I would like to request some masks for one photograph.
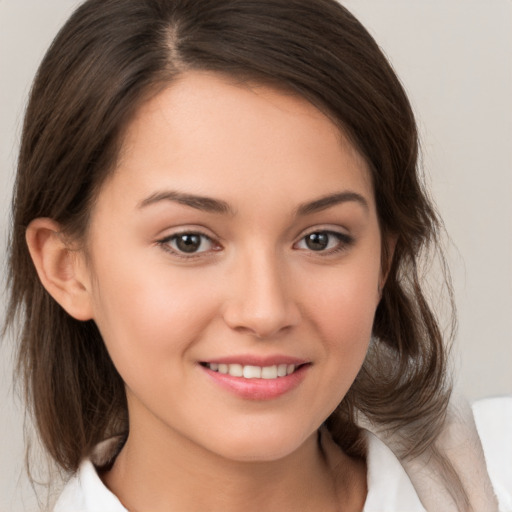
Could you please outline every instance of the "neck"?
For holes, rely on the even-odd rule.
[[[242,510],[248,512],[264,510],[270,512],[290,510],[335,512],[339,510],[361,510],[365,492],[365,469],[337,449],[329,448],[329,455],[323,452],[316,433],[308,438],[296,451],[278,460],[266,461],[240,461],[227,459],[203,448],[184,437],[168,434],[146,436],[131,424],[130,434],[112,469],[103,476],[104,482],[131,512],[146,510],[159,511],[178,510],[182,512],[194,512],[201,510],[229,512]],[[353,475],[362,475],[364,483]]]

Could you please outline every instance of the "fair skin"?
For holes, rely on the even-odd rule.
[[[381,262],[381,237],[370,176],[364,160],[327,117],[301,98],[263,86],[239,84],[213,73],[189,72],[141,107],[126,134],[117,168],[102,187],[93,210],[85,247],[78,250],[59,233],[59,225],[48,219],[35,219],[27,231],[27,240],[41,280],[53,297],[76,319],[96,321],[114,363],[126,385],[130,423],[129,438],[104,482],[130,511],[223,511],[242,510],[361,511],[366,493],[365,465],[330,446],[322,451],[317,441],[318,429],[348,391],[364,360],[383,281]]]

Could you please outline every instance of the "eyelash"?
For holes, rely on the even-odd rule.
[[[203,255],[211,251],[219,251],[220,245],[214,241],[211,237],[203,233],[195,231],[182,231],[184,232],[175,233],[162,239],[157,240],[157,244],[164,250],[175,256],[188,260],[201,257]],[[209,249],[187,253],[187,252],[173,247],[170,245],[174,242],[185,236],[192,237],[198,237],[201,239],[201,243],[200,247],[206,242],[212,245],[213,249]]]
[[[319,255],[325,257],[337,254],[350,248],[355,243],[355,239],[351,236],[347,234],[327,229],[317,229],[304,235],[294,246],[295,247],[302,242],[306,243],[307,238],[316,235],[326,235],[330,238],[334,237],[336,239],[336,243],[334,247],[315,251],[316,250],[310,248],[298,249],[299,250],[304,250],[309,252],[313,255],[317,253]],[[330,244],[331,240],[327,243]]]
[[[216,252],[220,250],[221,246],[209,236],[203,233],[195,231],[182,231],[184,232],[175,233],[156,242],[162,249],[178,257],[189,260],[201,257],[212,251]],[[354,244],[355,240],[352,236],[335,231],[318,229],[308,233],[301,237],[299,241],[294,244],[294,249],[307,251],[313,254],[317,253],[322,256],[328,256],[336,254],[346,250]],[[190,237],[199,237],[201,240],[199,248],[206,242],[212,246],[212,248],[188,253],[185,251],[172,247],[172,243],[185,236]],[[337,241],[335,247],[318,250],[311,249],[310,247],[302,248],[296,247],[302,242],[307,244],[306,239],[314,235],[326,235],[330,238],[334,237]],[[327,242],[330,244],[331,240]]]

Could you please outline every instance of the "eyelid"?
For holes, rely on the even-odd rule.
[[[320,224],[305,229],[298,235],[297,240],[298,241],[311,234],[316,233],[330,233],[338,236],[350,238],[354,238],[353,235],[349,234],[348,229],[338,225]]]

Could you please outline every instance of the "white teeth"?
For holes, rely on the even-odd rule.
[[[277,366],[271,366],[269,367],[263,367],[261,373],[261,377],[264,379],[276,379],[278,375],[277,370]]]
[[[283,377],[287,375],[287,364],[279,364],[277,368],[277,376],[279,377]]]
[[[238,377],[242,377],[244,372],[244,367],[240,364],[232,364],[230,365],[229,366],[229,373],[231,376]]]
[[[296,370],[296,366],[292,364],[284,364],[262,367],[251,365],[232,364],[216,363],[206,363],[206,365],[210,370],[218,372],[222,374],[228,374],[234,377],[242,377],[248,379],[258,378],[269,379],[274,379],[292,374]]]
[[[261,378],[262,371],[262,367],[248,365],[243,367],[243,377],[247,379],[257,378]]]

